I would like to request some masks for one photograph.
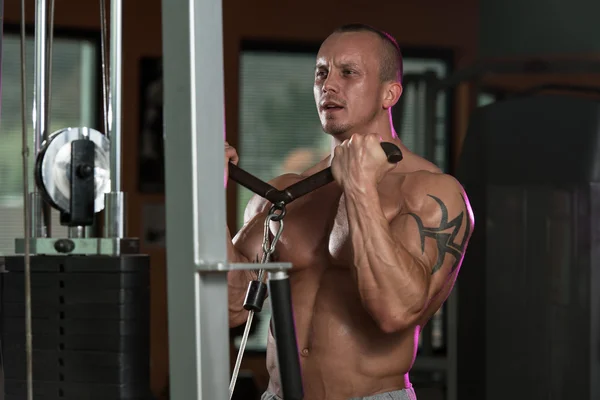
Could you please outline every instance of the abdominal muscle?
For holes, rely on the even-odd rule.
[[[290,277],[292,284],[292,299],[304,389],[304,400],[332,400],[371,395],[410,387],[408,372],[412,365],[418,340],[419,327],[414,327],[407,331],[388,334],[381,331],[361,304],[356,284],[348,268],[329,268],[314,268],[293,272]],[[269,329],[267,353],[267,366],[270,376],[269,391],[282,397],[281,388],[277,366],[276,344]]]

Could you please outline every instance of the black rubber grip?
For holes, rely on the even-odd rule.
[[[283,395],[284,400],[299,400],[303,399],[303,388],[299,357],[294,320],[291,302],[291,292],[289,278],[283,279],[269,279],[269,292],[271,300],[272,316],[272,328],[276,344],[280,376]]]
[[[397,163],[403,160],[403,155],[400,149],[394,144],[390,142],[383,142],[382,141],[381,146],[386,154],[388,162],[393,163]]]
[[[250,282],[248,288],[243,306],[245,310],[252,311],[257,313],[261,312],[264,302],[266,298],[267,290],[267,285],[263,282],[256,280]]]
[[[269,192],[277,192],[277,189],[234,164],[229,161],[228,168],[228,174],[229,178],[241,185],[245,187],[254,193],[264,198],[268,198],[267,196]]]
[[[294,184],[283,190],[278,190],[270,185],[230,162],[228,167],[229,171],[229,178],[253,192],[275,204],[280,203],[287,204],[317,189],[330,183],[334,180],[330,167],[323,170]],[[390,142],[382,142],[381,146],[386,154],[388,162],[393,163],[399,163],[403,158],[401,150],[394,144]]]

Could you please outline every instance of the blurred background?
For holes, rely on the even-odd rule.
[[[484,165],[498,168],[504,163],[522,166],[505,177],[519,187],[518,177],[527,175],[527,160],[536,165],[548,163],[573,167],[578,157],[575,148],[591,150],[596,147],[594,117],[600,77],[600,41],[600,2],[577,0],[521,0],[389,1],[343,0],[291,2],[223,0],[225,97],[227,140],[240,152],[240,166],[265,181],[285,172],[300,172],[329,152],[329,139],[321,131],[312,93],[314,60],[320,43],[335,27],[352,22],[368,23],[392,34],[399,42],[404,54],[405,85],[402,100],[394,109],[394,122],[401,138],[410,149],[427,158],[452,175],[462,176],[473,191],[477,235],[473,239],[471,260],[467,259],[455,292],[423,332],[417,360],[411,376],[420,400],[465,399],[472,390],[478,399],[494,398],[492,393],[516,390],[507,375],[501,380],[500,370],[523,367],[531,361],[496,365],[492,356],[495,345],[489,334],[473,334],[491,329],[491,292],[481,289],[494,275],[482,275],[490,258],[516,260],[515,246],[486,255],[490,240],[485,194],[489,188],[469,172]],[[169,384],[165,272],[164,171],[162,127],[161,2],[157,0],[128,0],[124,1],[123,62],[123,191],[127,193],[127,234],[142,239],[142,252],[151,254],[151,381],[154,394],[161,397]],[[68,126],[102,127],[99,2],[94,0],[61,0],[56,2],[50,121],[50,132]],[[5,3],[3,54],[0,162],[0,255],[13,253],[13,238],[23,236],[20,113],[19,2],[10,0]],[[268,378],[264,358],[269,312],[268,305],[254,325],[235,398],[254,399],[266,388]],[[569,120],[567,113],[589,108],[589,124],[578,130],[566,124],[558,131],[538,131],[534,120],[545,115]],[[243,224],[243,210],[252,193],[236,185],[229,185],[227,196],[228,223],[233,233]],[[557,391],[568,390],[570,380],[559,370],[541,366],[554,363],[575,367],[567,353],[530,363],[541,367],[540,380],[561,386]],[[598,393],[598,360],[587,359],[580,383],[591,393]],[[507,137],[478,147],[474,141],[467,155],[465,140],[490,126],[496,127],[496,138]],[[28,76],[33,77],[33,1],[28,1],[29,42],[27,46]],[[598,308],[591,308],[588,289],[574,306],[584,315],[598,315]],[[560,154],[551,161],[538,152],[545,140],[554,141]],[[518,101],[547,95],[567,100],[542,106]],[[526,336],[535,343],[536,330],[547,332],[568,320],[564,319],[556,325],[545,323],[531,327]],[[551,354],[555,344],[571,340],[561,337],[544,342],[539,354]],[[494,341],[522,333],[515,320]],[[553,243],[555,248],[574,239],[567,226]],[[242,327],[231,332],[231,357],[234,361]],[[565,181],[589,182],[592,173],[573,176],[565,172]],[[56,215],[52,228],[52,236],[67,236]],[[511,118],[511,110],[531,110],[535,116],[519,114],[527,123]],[[579,338],[592,344],[582,352],[591,355],[598,345],[587,334]],[[526,143],[514,163],[509,160],[521,137]],[[521,201],[519,195],[496,192],[510,204]],[[497,142],[494,167],[485,161],[493,146]],[[585,137],[571,152],[569,141],[579,134]],[[537,175],[531,172],[529,183],[545,179],[543,170]],[[559,265],[558,285],[570,275]],[[32,105],[33,83],[28,79],[28,105]],[[587,285],[593,279],[587,275],[572,285]],[[510,290],[517,290],[508,280],[502,296],[510,296]],[[574,249],[562,254],[567,269]],[[590,228],[576,239],[590,242]],[[586,333],[598,326],[579,322]],[[592,202],[579,215],[589,216]],[[546,120],[544,130],[558,126]],[[500,307],[504,301],[501,296],[493,306]],[[510,109],[491,108],[500,103]],[[553,313],[543,307],[539,313]],[[592,166],[593,157],[584,159]],[[479,268],[479,275],[468,275]]]

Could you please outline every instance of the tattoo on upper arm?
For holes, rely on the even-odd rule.
[[[420,217],[413,213],[409,214],[415,218],[418,226],[421,239],[421,249],[423,254],[425,250],[425,239],[428,237],[433,239],[437,242],[438,256],[436,263],[432,269],[432,274],[438,271],[442,266],[445,259],[446,253],[451,254],[456,259],[452,267],[452,272],[456,269],[461,261],[471,229],[471,221],[468,215],[463,211],[455,218],[450,221],[448,219],[448,210],[445,204],[438,198],[432,195],[427,195],[438,203],[442,213],[441,219],[439,226],[429,227],[425,227]],[[465,233],[460,244],[455,242],[456,237],[460,231],[464,220],[466,220]]]

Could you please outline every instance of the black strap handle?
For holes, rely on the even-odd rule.
[[[229,165],[229,178],[258,195],[268,200],[274,204],[280,203],[287,204],[317,189],[330,183],[334,180],[330,167],[323,170],[294,184],[283,190],[279,190],[270,185],[230,162]],[[398,163],[403,159],[403,155],[400,149],[394,144],[390,142],[382,142],[381,146],[386,154],[388,162],[393,163]]]

